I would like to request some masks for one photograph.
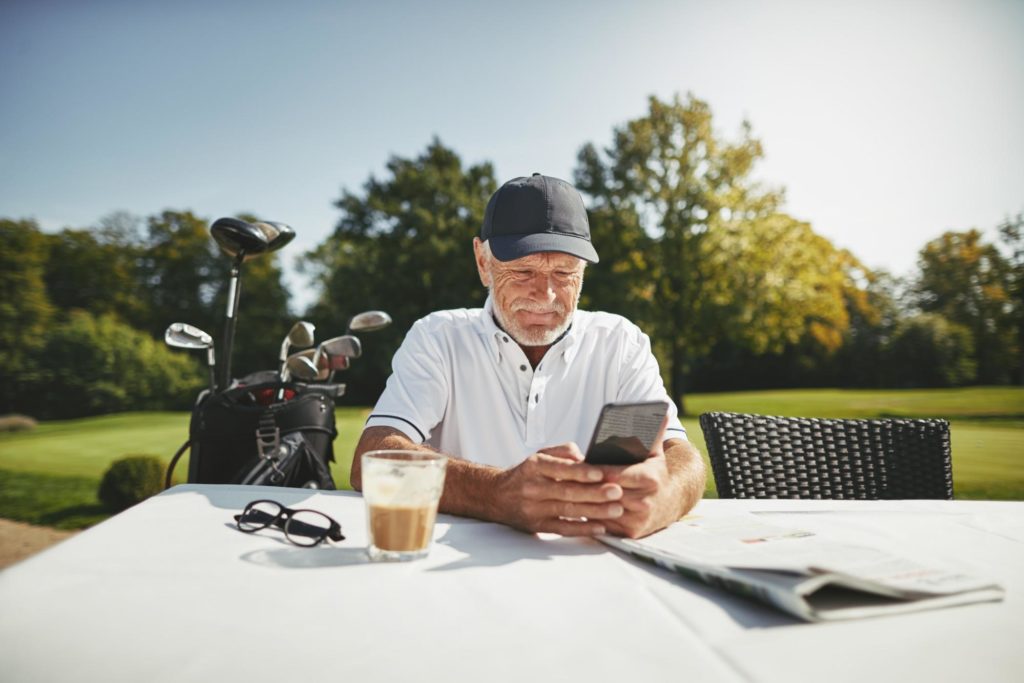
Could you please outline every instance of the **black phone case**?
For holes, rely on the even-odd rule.
[[[662,422],[668,410],[668,405],[664,400],[632,403],[609,403],[603,407],[584,460],[590,464],[611,465],[627,465],[641,462],[647,458],[656,438]],[[635,428],[628,433],[617,430],[598,441],[607,420],[621,421],[624,417]]]

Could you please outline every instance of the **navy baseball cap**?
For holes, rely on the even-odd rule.
[[[535,173],[529,177],[518,177],[507,182],[494,193],[488,202],[480,238],[488,243],[492,254],[500,261],[509,261],[540,252],[560,252],[572,255],[592,263],[598,263],[598,256],[591,242],[589,223],[581,195],[573,186],[564,180]]]

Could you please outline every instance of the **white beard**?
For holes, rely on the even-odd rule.
[[[561,337],[570,326],[572,321],[572,313],[566,314],[562,307],[557,308],[558,314],[565,317],[554,328],[548,329],[533,327],[529,329],[523,327],[518,324],[514,316],[506,317],[497,302],[492,293],[493,311],[499,326],[521,346],[550,346]],[[533,310],[537,312],[547,312],[546,310],[524,305],[513,304],[513,313],[517,310]]]

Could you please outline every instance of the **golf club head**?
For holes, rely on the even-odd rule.
[[[213,345],[213,340],[211,336],[200,329],[188,324],[177,322],[170,325],[165,332],[165,343],[170,346],[178,348],[193,349],[210,349]]]
[[[318,359],[316,356],[316,349],[310,348],[292,355],[299,357],[304,357],[309,359],[317,367],[317,375],[314,379],[318,381],[323,381],[327,380],[330,374],[331,370],[329,366],[329,360],[326,355],[322,356]]]
[[[289,376],[304,380],[312,380],[317,378],[319,372],[313,362],[306,356],[299,354],[294,354],[286,359],[286,370]]]
[[[323,341],[317,348],[317,357],[326,354],[330,356],[344,356],[350,358],[359,358],[362,352],[360,339],[348,334]]]
[[[291,227],[283,223],[272,221],[260,221],[253,225],[263,233],[267,240],[268,244],[267,251],[271,252],[280,249],[294,239],[295,233]]]
[[[314,345],[314,338],[315,326],[311,323],[304,321],[299,321],[294,324],[282,342],[279,354],[279,361],[282,365],[282,369],[287,358],[290,347],[308,347]]]
[[[391,324],[392,320],[389,314],[383,311],[366,311],[355,315],[351,320],[348,327],[348,331],[356,331],[367,332],[379,330]]]
[[[315,327],[312,323],[304,321],[299,321],[294,324],[288,334],[288,339],[291,346],[302,348],[312,346],[314,342]]]
[[[241,254],[248,260],[269,250],[269,241],[265,232],[253,224],[234,218],[227,217],[217,219],[210,227],[211,235],[224,253],[236,258]]]

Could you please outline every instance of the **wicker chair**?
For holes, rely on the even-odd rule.
[[[953,495],[949,423],[939,419],[822,419],[711,412],[700,415],[700,420],[719,496],[723,498],[865,499],[952,499]]]

